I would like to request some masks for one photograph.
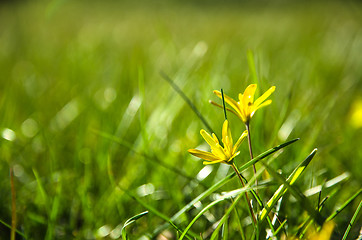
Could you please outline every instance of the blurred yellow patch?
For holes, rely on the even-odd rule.
[[[322,229],[318,232],[317,233],[316,229],[309,229],[307,233],[307,236],[302,237],[301,239],[316,240],[330,240],[331,238],[332,233],[335,226],[334,221],[324,222]],[[289,237],[287,238],[284,234],[281,239],[284,240],[297,240],[300,238],[294,237]]]
[[[353,127],[357,128],[361,128],[362,126],[362,100],[360,97],[353,102],[351,110],[349,116],[349,122]]]
[[[331,237],[334,227],[334,222],[330,222],[332,221],[324,223],[324,224],[320,232],[313,232],[309,234],[309,240],[329,240]]]

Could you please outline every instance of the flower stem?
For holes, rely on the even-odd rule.
[[[251,215],[253,220],[254,225],[258,224],[257,223],[256,218],[253,211],[250,201],[250,200],[246,191],[244,192],[245,194],[245,198]],[[241,175],[236,166],[234,162],[233,161],[231,165],[233,169],[236,173],[239,178],[240,181],[242,185],[242,187],[245,187],[245,184]]]
[[[253,157],[254,159],[253,154],[251,140],[251,135],[250,131],[249,122],[245,123],[247,131],[248,131],[248,142],[249,150],[250,158],[252,161]],[[253,170],[255,176],[256,174],[256,168],[254,163],[253,165]],[[256,186],[258,186],[258,182],[256,178],[255,181]]]

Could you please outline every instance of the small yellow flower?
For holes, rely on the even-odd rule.
[[[224,94],[225,102],[229,104],[233,109],[227,108],[227,110],[233,113],[241,119],[244,123],[248,123],[256,111],[260,108],[271,104],[272,100],[265,101],[275,90],[275,86],[273,86],[267,90],[264,94],[254,101],[254,96],[257,86],[256,84],[251,84],[245,89],[244,94],[239,93],[239,100],[237,103],[235,100]],[[215,90],[214,92],[218,97],[222,99],[222,95],[220,91]],[[222,107],[222,106],[212,101],[210,102],[218,107]]]
[[[247,130],[244,131],[234,146],[229,125],[228,120],[225,120],[223,124],[222,131],[222,142],[224,146],[223,148],[220,144],[219,141],[214,133],[212,133],[212,136],[203,129],[199,132],[205,140],[211,147],[211,152],[207,152],[195,149],[189,149],[188,152],[197,157],[207,160],[202,163],[206,165],[209,164],[221,163],[232,164],[233,157],[234,158],[241,152],[237,151],[243,141],[247,135]]]
[[[312,240],[327,240],[331,239],[331,238],[335,224],[334,223],[334,222],[329,221],[331,222],[328,222],[324,223],[322,229],[321,228],[320,232],[315,232],[309,233],[309,239]]]
[[[281,236],[281,239],[284,240],[296,240],[300,239],[317,240],[330,240],[332,236],[334,227],[335,227],[335,223],[331,221],[324,223],[321,230],[318,233],[315,228],[313,229],[308,229],[307,236],[305,236],[301,238],[299,238],[295,236],[291,236],[287,237],[284,235]]]

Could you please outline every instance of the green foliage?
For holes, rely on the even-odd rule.
[[[217,3],[207,5],[176,2],[150,2],[86,1],[20,1],[14,4],[0,2],[0,177],[0,239],[9,239],[11,218],[11,194],[9,168],[14,168],[18,226],[16,239],[118,239],[127,219],[145,211],[150,212],[127,227],[127,238],[132,239],[157,237],[178,238],[184,233],[188,239],[217,238],[213,230],[219,229],[219,238],[230,239],[267,235],[261,229],[273,228],[274,234],[296,234],[302,224],[306,232],[315,222],[313,212],[336,222],[335,233],[340,236],[357,237],[361,221],[360,217],[362,149],[361,103],[362,83],[362,60],[361,3],[324,2],[275,4]],[[207,100],[219,100],[211,92],[222,88],[227,95],[234,98],[251,83],[258,83],[258,96],[272,85],[276,86],[271,105],[258,111],[251,123],[255,161],[250,161],[247,145],[242,145],[235,161],[248,183],[243,191],[227,165],[202,166],[202,162],[188,154],[186,150],[204,143],[198,131],[206,127],[185,101],[161,75],[160,71],[165,73],[189,100],[213,129],[219,131],[224,118],[222,110],[212,106]],[[269,205],[270,217],[258,227],[258,233],[249,221],[247,205],[237,197],[245,190],[255,192],[251,167],[254,162],[258,171],[260,205],[266,204],[283,184],[283,195]],[[287,178],[315,147],[319,151],[296,182],[288,183]],[[227,114],[235,136],[245,128],[236,117]],[[299,142],[272,150],[276,146],[299,137]],[[303,198],[308,199],[308,207],[300,203]]]

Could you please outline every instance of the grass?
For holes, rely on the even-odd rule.
[[[257,112],[251,123],[254,156],[258,156],[267,150],[295,138],[301,139],[256,164],[258,170],[269,169],[269,175],[259,170],[259,195],[265,205],[283,184],[289,190],[280,198],[278,211],[281,221],[287,219],[277,236],[297,234],[300,226],[305,226],[305,233],[317,226],[298,197],[300,193],[307,197],[313,211],[320,209],[321,216],[333,218],[336,225],[334,231],[340,240],[347,230],[351,239],[357,238],[361,226],[360,207],[361,195],[362,135],[360,107],[362,87],[362,61],[361,4],[336,2],[254,4],[240,3],[166,3],[160,0],[154,3],[61,1],[0,3],[0,132],[0,177],[0,239],[9,239],[11,234],[12,190],[9,171],[13,168],[16,197],[18,239],[119,239],[122,231],[131,239],[146,239],[157,232],[168,238],[178,238],[189,224],[193,223],[185,238],[211,237],[219,219],[223,219],[222,236],[226,239],[241,238],[242,231],[249,240],[254,233],[245,202],[237,199],[239,192],[230,194],[236,198],[219,200],[221,194],[240,189],[239,179],[228,177],[232,170],[226,165],[203,166],[201,160],[192,157],[186,150],[204,143],[198,131],[206,128],[189,106],[162,76],[160,70],[168,75],[197,108],[219,137],[224,115],[222,111],[208,103],[208,99],[219,100],[211,92],[223,88],[227,95],[235,97],[251,83],[258,83],[258,96],[272,85],[276,86],[271,105]],[[301,176],[292,184],[284,181],[315,147],[318,151]],[[247,144],[243,144],[236,160],[239,169],[250,160]],[[228,114],[234,138],[245,128],[236,117]],[[249,168],[242,173],[249,182],[248,190],[253,183],[253,171]],[[265,221],[258,229],[269,228]],[[261,238],[265,236],[265,231],[260,230]],[[256,63],[251,65],[251,55]]]

